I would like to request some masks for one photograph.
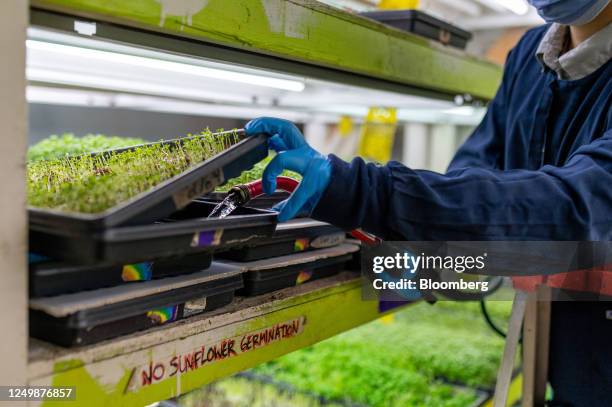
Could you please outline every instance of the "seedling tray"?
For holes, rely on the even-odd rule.
[[[202,271],[210,267],[213,256],[209,253],[200,253],[182,257],[173,257],[156,261],[114,266],[97,265],[93,266],[78,266],[56,261],[46,261],[30,264],[29,271],[29,288],[30,298],[53,296],[75,292],[115,286],[133,282],[145,281]]]
[[[86,233],[74,233],[70,230],[59,228],[46,228],[42,230],[35,229],[30,231],[30,247],[32,251],[57,259],[69,261],[80,264],[122,264],[140,262],[173,256],[181,256],[201,252],[212,252],[216,250],[253,244],[260,238],[269,238],[274,232],[277,216],[275,212],[250,208],[238,208],[233,215],[222,219],[216,218],[206,218],[215,206],[214,202],[196,200],[182,210],[159,222],[143,225],[115,227],[96,232]]]
[[[327,223],[305,218],[300,219],[295,219],[284,223],[278,224],[273,236],[267,239],[262,239],[251,246],[239,248],[217,253],[216,256],[220,258],[243,262],[248,262],[297,253],[317,249],[332,247],[340,244],[345,241],[345,232],[338,228]]]
[[[390,10],[388,11],[378,11],[361,13],[362,16],[369,18],[390,26],[406,31],[452,46],[465,50],[467,43],[472,37],[471,33],[423,12],[416,10]]]
[[[161,219],[185,207],[193,200],[212,191],[226,180],[238,176],[268,155],[266,136],[263,134],[243,139],[226,150],[212,157],[176,176],[158,184],[157,186],[99,214],[88,214],[30,207],[28,208],[30,230],[44,232],[60,229],[65,233],[78,234],[91,233],[121,225],[143,225]],[[181,145],[187,138],[147,144],[145,145]],[[99,155],[117,153],[139,147],[127,148],[107,151],[94,154]]]
[[[209,270],[184,276],[172,277],[165,279],[59,296],[30,300],[30,334],[35,337],[65,346],[73,346],[89,344],[156,326],[185,317],[187,307],[193,315],[194,307],[189,306],[192,301],[200,312],[206,312],[227,304],[232,301],[235,291],[243,286],[240,270],[234,267],[214,263]]]
[[[356,239],[351,238],[347,238],[345,242],[359,246],[359,250],[353,253],[352,258],[345,266],[345,270],[357,273],[361,273],[361,257],[362,253],[361,248],[363,247],[363,243]]]
[[[290,193],[282,191],[277,191],[272,194],[268,195],[262,195],[249,201],[246,206],[254,208],[263,209],[268,209],[290,197]],[[220,202],[222,200],[227,196],[227,192],[213,192],[204,197],[208,200]]]
[[[351,260],[355,252],[359,250],[358,246],[351,244],[341,244],[339,246],[269,259],[245,263],[227,262],[222,263],[235,267],[240,267],[244,274],[244,288],[238,291],[238,294],[246,296],[254,296],[298,285],[307,282],[334,275],[344,270],[345,264]]]

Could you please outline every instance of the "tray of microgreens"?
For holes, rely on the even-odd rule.
[[[210,192],[227,180],[238,176],[268,155],[266,136],[245,137],[242,131],[213,133],[206,131],[199,135],[99,152],[65,156],[57,159],[32,161],[27,164],[28,205],[31,251],[58,258],[82,261],[132,261],[170,255],[185,254],[204,248],[224,245],[224,241],[241,242],[240,238],[227,233],[221,238],[222,230],[241,227],[233,218],[238,218],[246,229],[244,235],[252,237],[266,232],[259,229],[254,235],[247,228],[259,225],[273,232],[276,219],[273,213],[240,213],[225,219],[206,219],[212,209],[209,204],[192,202]],[[173,246],[172,239],[176,240],[178,247]],[[186,240],[189,249],[184,249]]]

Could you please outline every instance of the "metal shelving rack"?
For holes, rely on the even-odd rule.
[[[0,169],[4,177],[0,187],[0,247],[2,284],[1,288],[3,339],[0,384],[77,385],[77,405],[143,405],[185,393],[212,381],[317,342],[382,316],[375,301],[361,301],[361,281],[350,273],[238,302],[215,312],[85,348],[65,349],[27,338],[27,268],[26,264],[27,226],[25,207],[24,162],[27,134],[25,87],[25,39],[28,24],[74,33],[74,21],[96,22],[96,38],[133,44],[173,52],[379,89],[385,89],[449,100],[459,94],[486,101],[491,98],[501,77],[499,67],[431,42],[328,7],[311,0],[213,0],[185,1],[185,10],[167,9],[167,1],[37,0],[6,0],[0,6],[0,42],[4,56],[0,93],[0,124],[5,145],[0,151]],[[183,373],[175,374],[177,358],[189,365]]]

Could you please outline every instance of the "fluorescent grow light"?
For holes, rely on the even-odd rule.
[[[29,39],[26,43],[28,49],[57,53],[62,55],[73,56],[85,59],[103,61],[144,68],[161,70],[166,72],[184,74],[245,84],[296,92],[301,92],[306,88],[303,81],[278,78],[209,67],[140,56],[80,47]]]

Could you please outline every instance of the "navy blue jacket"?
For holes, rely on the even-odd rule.
[[[504,72],[503,81],[482,122],[456,154],[446,174],[408,168],[397,162],[391,162],[384,166],[366,163],[358,157],[349,164],[334,156],[330,156],[333,168],[330,184],[313,212],[313,217],[349,229],[361,227],[387,240],[612,240],[612,59],[586,78],[573,81],[559,80],[554,72],[543,68],[534,54],[547,27],[539,27],[528,32],[509,55]]]

